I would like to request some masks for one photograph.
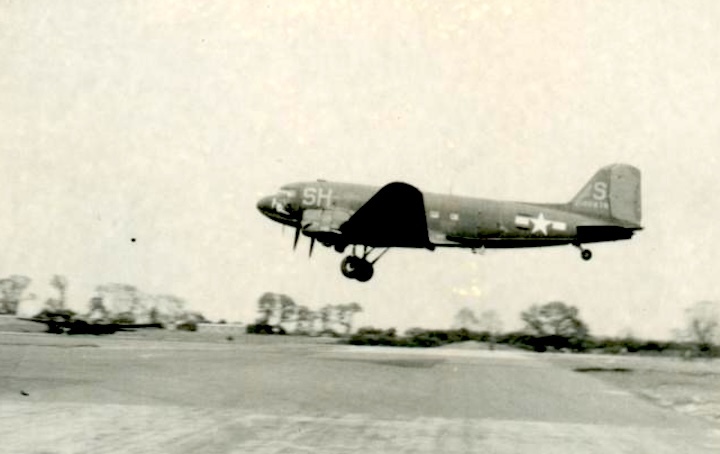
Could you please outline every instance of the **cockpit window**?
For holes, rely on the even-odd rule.
[[[297,188],[292,186],[282,186],[278,192],[277,196],[284,198],[291,199],[296,197],[298,193]]]

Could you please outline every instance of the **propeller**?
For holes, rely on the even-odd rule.
[[[297,247],[301,231],[301,227],[298,223],[298,227],[297,227],[295,232],[293,245],[293,249],[294,251]]]
[[[296,250],[298,245],[301,233],[305,229],[312,224],[307,224],[304,227],[300,221],[296,226],[295,231],[293,242],[293,250]],[[309,252],[309,257],[311,257],[314,249],[315,241],[316,243],[316,238],[312,237],[311,238]]]
[[[300,235],[302,231],[305,227],[300,224],[298,224],[295,231],[293,243],[293,250],[296,250],[299,241]],[[312,255],[314,248],[316,240],[317,239],[313,237],[312,236],[310,240],[309,257],[312,257]]]

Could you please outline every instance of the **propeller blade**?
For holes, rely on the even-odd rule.
[[[315,242],[315,238],[313,236],[311,239],[309,253],[309,257],[311,257],[313,252]]]
[[[297,246],[299,239],[301,231],[300,227],[298,226],[295,233],[293,245],[293,250],[295,250]]]

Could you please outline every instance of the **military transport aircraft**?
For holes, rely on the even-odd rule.
[[[70,311],[65,310],[53,311],[45,310],[36,316],[31,318],[17,317],[20,320],[46,324],[47,326],[47,332],[55,334],[84,334],[101,335],[112,334],[121,331],[134,331],[139,329],[152,328],[162,329],[163,325],[159,323],[137,324],[133,324],[117,323],[99,319],[95,320],[77,316]]]
[[[638,168],[625,164],[613,164],[600,169],[569,203],[545,204],[499,201],[422,192],[408,183],[394,182],[380,188],[321,180],[284,185],[277,194],[263,198],[256,204],[262,214],[275,221],[295,228],[294,247],[296,247],[301,233],[310,238],[310,256],[316,241],[342,254],[350,245],[352,253],[341,262],[343,276],[363,282],[370,280],[373,275],[375,263],[392,247],[435,249],[439,247],[456,247],[473,249],[534,247],[571,244],[579,248],[583,259],[590,260],[593,254],[581,245],[590,243],[630,239],[635,231],[641,230],[641,174]],[[376,249],[381,251],[370,257]]]

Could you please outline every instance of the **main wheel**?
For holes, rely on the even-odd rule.
[[[592,253],[591,251],[587,249],[583,249],[581,253],[581,256],[583,260],[587,261],[591,259],[592,257]]]
[[[341,263],[341,271],[344,276],[351,279],[355,279],[361,282],[366,282],[371,279],[374,273],[373,265],[365,260],[355,256],[346,256]]]
[[[361,260],[354,256],[346,256],[341,263],[341,271],[344,276],[351,279],[355,278],[357,272],[361,265],[359,264]]]
[[[365,260],[360,260],[359,265],[355,273],[354,278],[360,282],[365,282],[369,281],[372,277],[374,273],[374,268],[372,264]]]

